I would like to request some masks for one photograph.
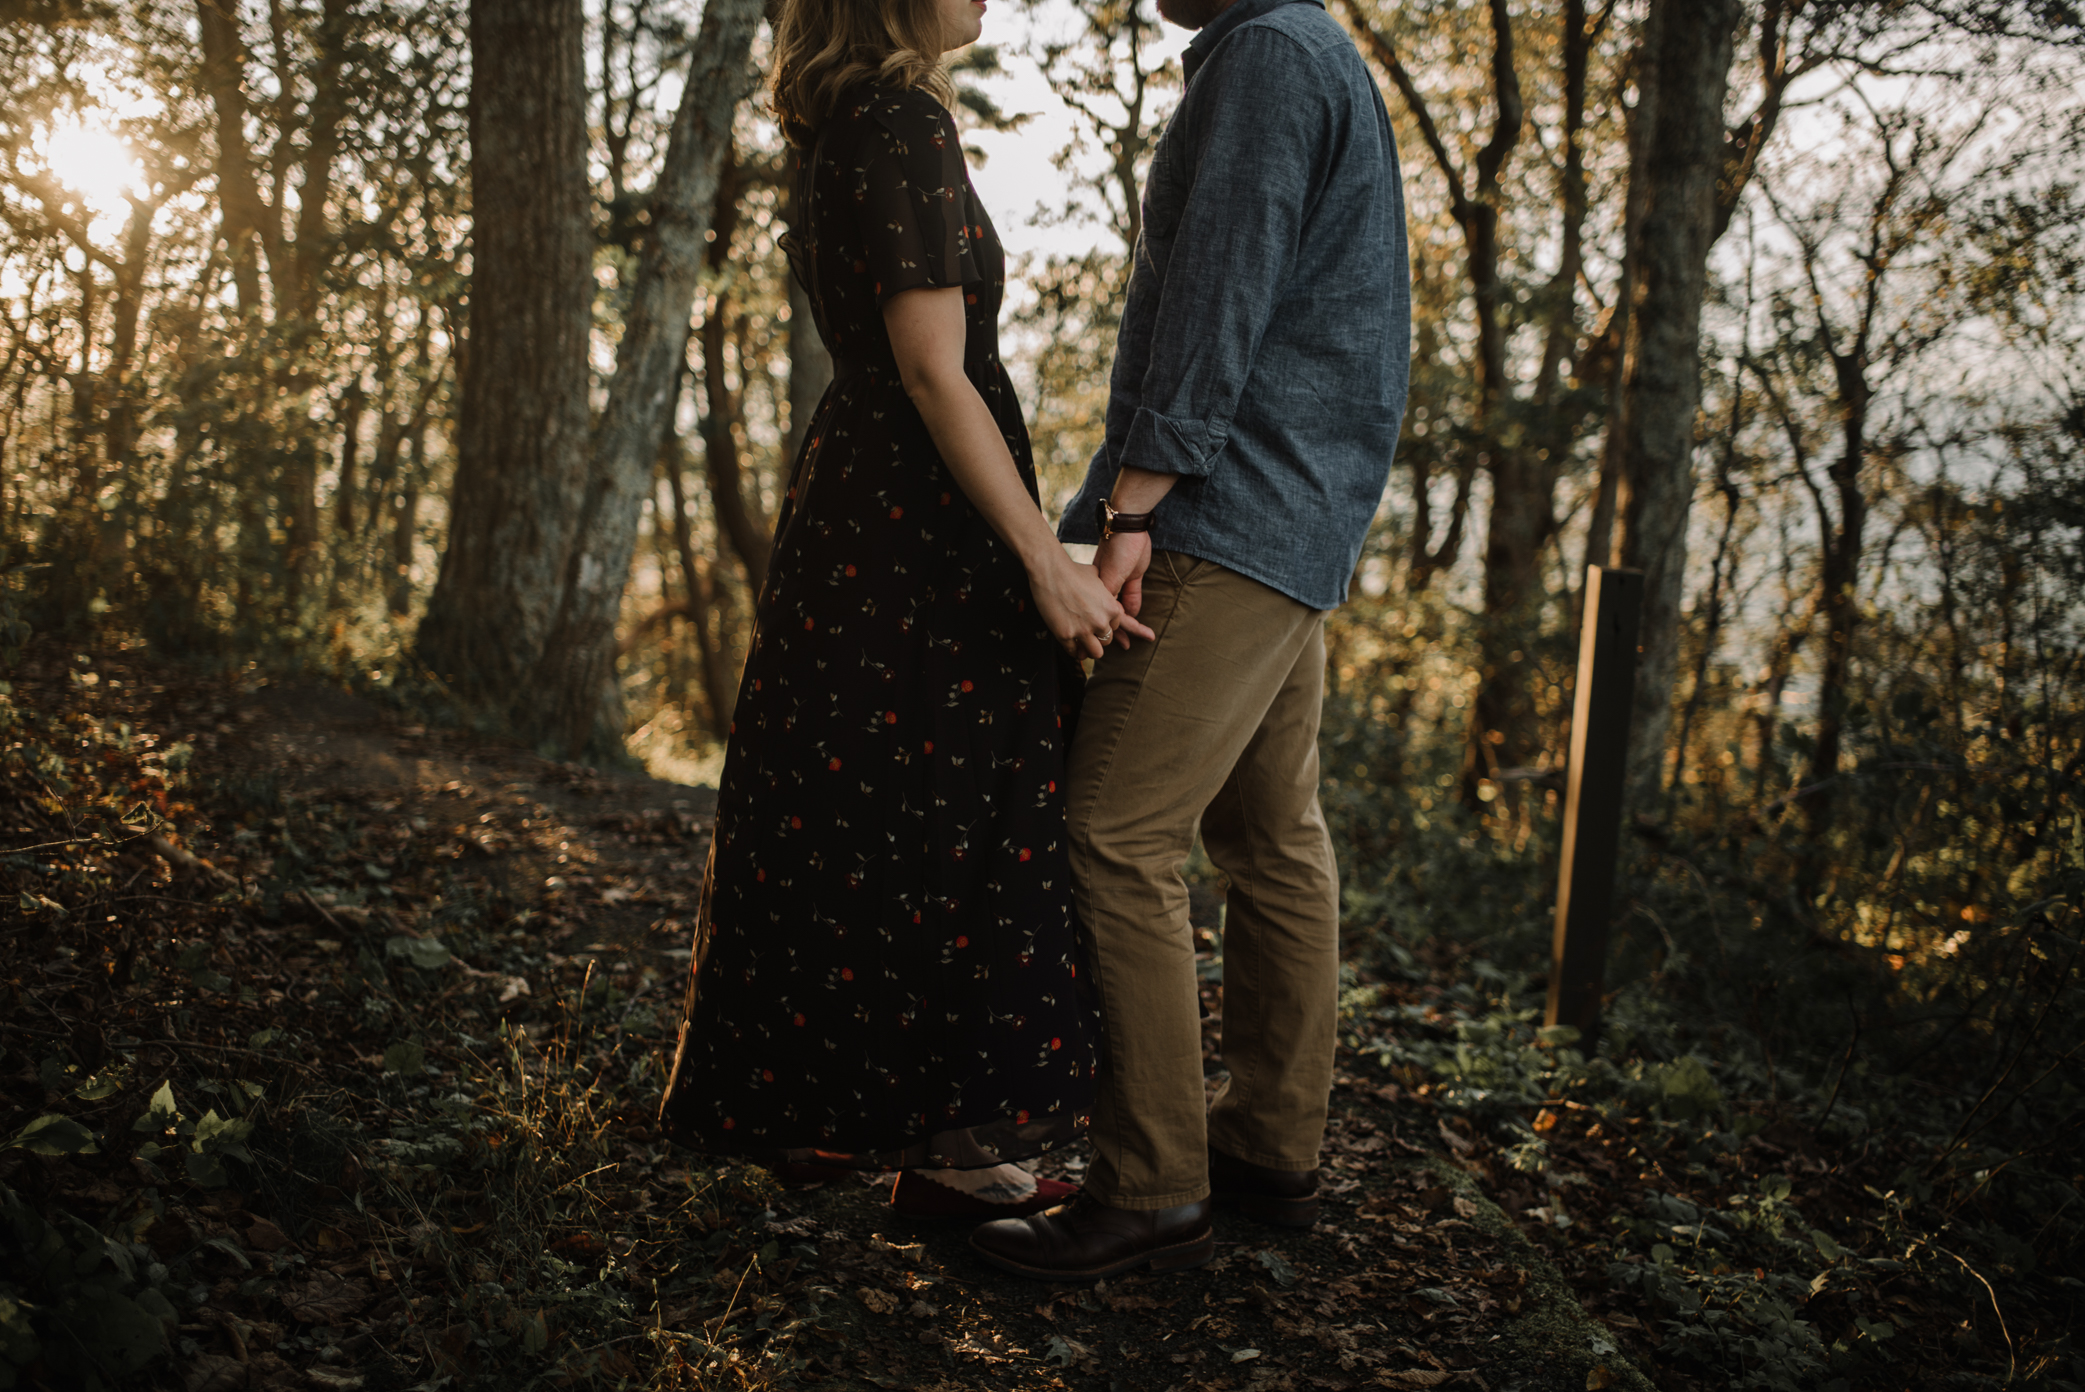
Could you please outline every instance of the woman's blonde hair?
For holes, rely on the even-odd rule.
[[[783,0],[776,36],[772,89],[774,110],[786,136],[794,145],[807,145],[834,110],[846,89],[866,80],[889,88],[921,88],[952,109],[956,93],[941,56],[942,28],[934,0]]]

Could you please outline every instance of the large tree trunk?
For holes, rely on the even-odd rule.
[[[757,80],[748,55],[763,12],[760,0],[708,0],[659,179],[607,404],[600,425],[557,620],[537,664],[534,686],[541,700],[525,729],[564,754],[621,752],[623,704],[614,681],[615,629],[642,510],[674,406],[709,224],[736,108]]]
[[[268,234],[269,215],[256,181],[251,152],[246,135],[245,48],[238,22],[236,0],[197,0],[196,9],[203,59],[201,77],[213,103],[217,151],[216,166],[221,233],[226,243],[241,318],[256,316],[261,310],[260,253],[273,254],[273,241]]]
[[[558,611],[586,489],[593,242],[586,172],[585,16],[581,0],[473,0],[471,8],[473,229],[468,352],[463,356],[449,532],[438,578],[415,642],[420,660],[464,702],[514,718]]]
[[[1692,456],[1700,394],[1699,336],[1708,253],[1722,221],[1717,197],[1727,138],[1723,112],[1741,0],[1652,0],[1642,43],[1630,196],[1633,212],[1627,247],[1630,293],[1620,398],[1609,432],[1617,479],[1620,563],[1646,572],[1628,777],[1629,805],[1642,812],[1654,808],[1661,786],[1678,653],[1678,626],[1694,480]]]

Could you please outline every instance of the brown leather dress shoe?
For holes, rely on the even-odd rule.
[[[1148,1267],[1156,1273],[1199,1266],[1212,1259],[1215,1245],[1209,1200],[1156,1210],[1136,1211],[1113,1208],[1085,1195],[1068,1207],[1022,1219],[1003,1219],[980,1226],[970,1237],[971,1246],[990,1264],[1017,1275],[1045,1281],[1093,1281]]]
[[[1318,1218],[1321,1204],[1317,1195],[1319,1170],[1293,1171],[1278,1170],[1243,1161],[1212,1148],[1209,1152],[1209,1169],[1213,1201],[1217,1206],[1237,1208],[1249,1217],[1272,1225],[1303,1229],[1311,1228]]]

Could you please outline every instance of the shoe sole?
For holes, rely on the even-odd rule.
[[[1188,1242],[1153,1250],[1104,1266],[1080,1270],[1068,1270],[1031,1267],[996,1254],[978,1245],[973,1238],[970,1245],[981,1258],[1003,1271],[1029,1279],[1052,1282],[1074,1282],[1103,1280],[1144,1268],[1159,1273],[1196,1268],[1208,1262],[1214,1257],[1215,1241],[1213,1230]]]
[[[1239,1211],[1248,1217],[1269,1225],[1306,1230],[1314,1226],[1320,1214],[1320,1200],[1316,1195],[1294,1198],[1216,1193],[1211,1196],[1216,1207]]]

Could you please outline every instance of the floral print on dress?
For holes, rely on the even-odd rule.
[[[1007,1160],[1038,1152],[1077,1136],[1090,1108],[1097,1027],[1081,988],[1063,809],[1064,764],[1080,679],[1033,610],[1024,568],[958,488],[900,383],[881,313],[888,298],[911,288],[957,286],[965,290],[965,371],[991,411],[1032,495],[1036,486],[1025,426],[996,346],[1005,257],[967,177],[953,120],[924,92],[863,89],[841,107],[800,161],[798,199],[805,221],[785,241],[837,370],[794,463],[729,738],[682,1030],[661,1117],[670,1136],[705,1152],[765,1154],[811,1147],[873,1164],[976,1163],[977,1146]]]

